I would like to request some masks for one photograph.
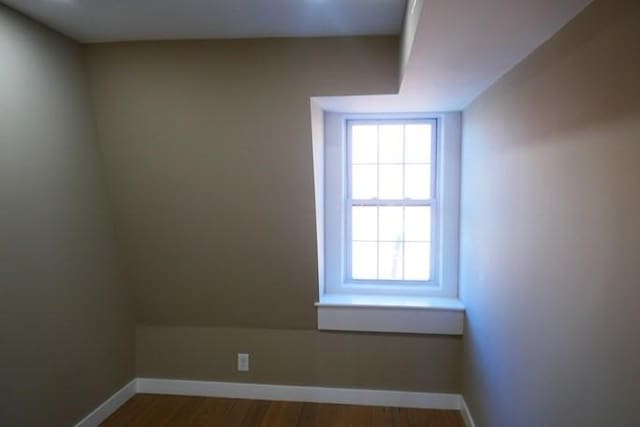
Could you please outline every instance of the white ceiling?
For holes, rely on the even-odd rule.
[[[161,39],[246,38],[269,37],[299,37],[400,34],[406,0],[0,0],[11,7],[81,42],[96,42]]]
[[[324,109],[335,111],[368,112],[429,112],[461,110],[500,77],[547,40],[588,4],[592,0],[425,0],[412,49],[406,68],[399,95],[389,95],[337,97],[326,97],[316,98]]]

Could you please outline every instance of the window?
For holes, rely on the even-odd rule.
[[[347,179],[345,227],[347,234],[345,253],[346,280],[354,284],[362,283],[395,285],[399,283],[415,286],[427,286],[431,281],[433,266],[434,242],[432,225],[434,218],[432,207],[437,198],[435,185],[436,131],[436,120],[348,120],[347,125]]]
[[[314,158],[318,215],[319,280],[318,325],[319,329],[458,334],[462,332],[464,306],[458,300],[459,190],[460,168],[460,113],[450,113],[426,115],[406,114],[373,115],[324,112],[322,132],[316,132],[314,141],[322,140],[321,148],[314,142]]]

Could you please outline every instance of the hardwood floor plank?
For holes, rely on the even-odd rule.
[[[352,405],[340,405],[337,422],[337,426],[354,427],[369,427],[372,423],[372,406]]]
[[[259,400],[253,400],[250,405],[243,420],[241,425],[244,427],[255,427],[260,425],[266,412],[269,407],[270,403],[269,401]]]
[[[334,404],[327,404],[323,403],[318,405],[318,410],[316,414],[315,426],[334,426],[338,424],[339,420],[339,416],[341,409],[342,405]]]
[[[446,424],[447,427],[464,427],[465,425],[462,415],[460,411],[442,411],[445,412]]]
[[[303,410],[298,425],[300,427],[311,427],[315,426],[320,427],[337,425],[342,405],[334,404],[305,403],[303,406]]]
[[[151,403],[148,409],[141,418],[135,424],[140,427],[159,427],[166,426],[169,420],[178,412],[182,405],[186,403],[191,398],[184,396],[157,396]]]
[[[317,413],[319,410],[319,404],[315,403],[305,402],[303,405],[300,415],[298,423],[298,427],[303,427],[307,426],[311,427],[315,425],[315,421],[317,417]]]
[[[243,421],[249,410],[254,400],[234,399],[234,402],[231,408],[227,412],[224,418],[224,426],[241,426]]]
[[[189,397],[172,417],[168,419],[166,426],[177,427],[190,427],[194,425],[196,421],[196,417],[201,407],[207,399],[203,397]]]
[[[106,427],[232,427],[240,426],[253,427],[400,427],[465,427],[460,411],[448,411],[421,409],[350,405],[271,401],[160,395],[138,394],[128,401],[105,421],[102,425]]]
[[[212,398],[205,398],[205,400],[199,407],[194,417],[192,426],[197,427],[202,427],[225,426],[225,418],[227,414],[233,406],[235,402],[235,399]]]
[[[303,404],[299,402],[272,402],[266,412],[259,427],[297,427],[301,415]]]
[[[124,404],[115,412],[101,424],[101,426],[110,427],[116,427],[134,425],[138,419],[142,418],[146,412],[150,408],[151,404],[157,397],[156,395],[144,394],[136,394]]]
[[[393,427],[393,413],[392,408],[386,407],[372,407],[372,418],[371,427]]]
[[[447,411],[426,409],[421,409],[409,408],[408,413],[409,427],[447,427],[446,414]]]
[[[409,425],[408,416],[408,412],[407,408],[391,408],[393,421],[393,427],[408,427]]]

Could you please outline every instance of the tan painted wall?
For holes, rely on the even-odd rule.
[[[314,329],[318,278],[309,96],[316,94],[391,92],[396,89],[398,39],[391,37],[343,39],[301,39],[142,43],[90,45],[88,55],[98,127],[111,185],[128,276],[135,293],[138,320],[143,323]]]
[[[467,305],[464,395],[479,427],[637,426],[640,401],[640,264],[640,42],[640,2],[597,0],[567,26],[474,102],[464,113],[461,281],[462,295]]]
[[[129,282],[135,294],[138,323],[137,374],[146,376],[304,384],[345,385],[440,391],[459,390],[460,375],[454,361],[460,359],[460,339],[412,336],[396,338],[381,335],[320,333],[315,330],[318,283],[310,103],[310,96],[397,92],[399,40],[395,37],[338,38],[132,43],[88,46],[88,58],[99,131],[113,194],[122,252],[125,257]],[[235,373],[235,352],[250,350],[255,371],[248,375]],[[397,353],[396,340],[407,353]]]
[[[0,5],[0,426],[69,426],[78,421],[134,376],[134,323],[128,296],[124,287],[115,253],[114,236],[98,153],[80,48],[72,42]]]
[[[458,337],[440,336],[423,337],[407,335],[325,332],[314,330],[298,330],[204,327],[174,327],[139,325],[137,329],[137,372],[140,377],[172,378],[274,384],[309,385],[420,391],[460,392],[461,341]],[[236,356],[238,352],[250,352],[250,372],[236,372]]]

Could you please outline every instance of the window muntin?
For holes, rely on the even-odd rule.
[[[347,120],[347,157],[345,263],[346,282],[355,283],[369,283],[415,285],[433,284],[435,243],[434,239],[436,155],[436,120]]]

